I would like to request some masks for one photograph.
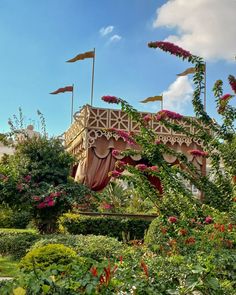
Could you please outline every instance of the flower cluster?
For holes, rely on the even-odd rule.
[[[106,95],[108,96],[104,96],[103,95],[102,100],[108,103],[112,103],[119,104],[121,100],[118,98],[114,96],[112,96]]]
[[[134,167],[140,171],[144,171],[149,167],[147,165],[143,164],[138,164]]]
[[[124,170],[126,165],[127,165],[126,162],[122,161],[116,161],[115,166],[116,167],[120,170],[123,171]]]
[[[120,156],[120,154],[121,152],[117,150],[114,149],[112,152],[112,156],[115,157]]]
[[[200,150],[194,149],[196,150],[190,150],[189,153],[194,156],[205,157],[209,154],[208,153]]]
[[[134,135],[133,132],[128,132],[114,128],[110,128],[105,130],[107,130],[107,131],[116,133],[119,136],[126,142],[131,145],[135,145],[136,144],[135,140],[131,137]]]
[[[152,120],[152,116],[149,114],[148,114],[144,116],[143,119],[145,123],[147,123]]]
[[[43,201],[39,203],[36,207],[39,209],[42,209],[48,207],[53,207],[55,204],[55,199],[61,196],[61,192],[55,192],[53,193],[52,193],[48,196],[45,197]],[[33,196],[32,199],[37,202],[41,201],[42,200],[41,197],[37,196]]]
[[[228,79],[229,81],[229,83],[233,91],[236,93],[236,80],[234,76],[233,75],[229,75]]]
[[[183,118],[183,116],[181,114],[167,110],[162,110],[160,111],[156,114],[155,120],[156,119],[158,121],[162,120],[163,119],[173,119],[178,120]]]
[[[188,51],[187,51],[180,47],[172,43],[168,42],[160,41],[155,41],[157,42],[152,42],[148,43],[148,47],[153,48],[159,48],[164,51],[179,57],[186,58],[188,58],[192,56],[192,54]]]
[[[172,223],[176,223],[178,220],[175,216],[171,216],[168,218],[168,222]]]
[[[220,102],[227,101],[233,97],[234,96],[230,94],[226,94],[224,95],[220,98]]]

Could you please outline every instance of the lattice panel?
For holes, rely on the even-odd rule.
[[[91,129],[101,129],[108,128],[109,124],[109,114],[108,110],[104,109],[99,109],[91,108],[90,111],[88,123],[88,127]]]
[[[128,114],[119,110],[110,110],[109,119],[109,126],[107,127],[112,128],[120,129],[122,130],[129,131],[129,124],[130,120]]]

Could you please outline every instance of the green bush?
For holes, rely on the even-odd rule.
[[[105,257],[110,258],[116,258],[120,256],[127,247],[127,246],[113,238],[104,236],[99,236],[89,235],[85,236],[81,235],[45,235],[33,245],[31,249],[36,249],[45,245],[52,244],[57,244],[59,243],[72,248],[76,251],[79,256],[91,258],[97,260],[101,260]]]
[[[7,229],[0,229],[0,255],[10,255],[14,257],[12,258],[18,259],[24,256],[29,248],[37,241],[40,237],[35,231],[31,230]]]
[[[120,240],[128,236],[130,240],[137,239],[143,239],[145,232],[148,228],[151,222],[146,220],[138,219],[125,218],[107,217],[97,217],[83,216],[76,214],[64,214],[61,218],[61,224],[69,234],[81,234],[86,235],[90,234],[97,235],[104,235],[117,238]]]
[[[34,268],[37,269],[45,270],[46,269],[53,264],[60,265],[67,265],[72,262],[74,258],[76,258],[77,255],[75,251],[68,247],[62,244],[50,244],[37,248],[30,251],[22,258],[20,263],[19,266],[20,268],[27,272],[33,270]]]
[[[31,216],[30,212],[28,212],[24,210],[13,210],[7,206],[1,206],[0,209],[0,228],[18,228],[25,229],[31,220],[32,217]]]

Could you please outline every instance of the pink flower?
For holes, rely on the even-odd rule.
[[[55,193],[51,193],[50,196],[52,198],[58,197],[62,194],[59,192],[53,192]]]
[[[49,200],[51,201],[48,201],[47,205],[50,207],[54,206],[55,205],[55,201],[53,200]]]
[[[108,103],[112,103],[119,104],[121,100],[118,98],[114,96],[112,96],[106,95],[108,96],[104,96],[103,95],[102,100]]]
[[[157,145],[161,144],[161,141],[160,140],[156,140],[155,143]]]
[[[158,171],[158,166],[153,166],[149,167],[150,170],[153,171]]]
[[[211,216],[207,216],[205,219],[205,223],[209,224],[213,222],[213,218]]]
[[[189,153],[194,156],[206,157],[208,154],[209,153],[200,150],[194,149],[196,150],[190,150]]]
[[[116,130],[116,132],[119,136],[123,138],[123,140],[131,145],[134,145],[135,144],[135,140],[130,136],[133,136],[129,133],[122,130]]]
[[[120,151],[114,149],[112,152],[112,156],[115,157],[120,156]]]
[[[167,110],[162,110],[158,112],[155,118],[157,122],[158,121],[159,121],[163,119],[173,119],[178,120],[183,118],[183,116],[181,114]]]
[[[39,201],[41,198],[38,196],[34,196],[32,197],[34,201]]]
[[[148,168],[147,165],[143,164],[138,164],[134,167],[141,171],[144,171]]]
[[[107,174],[111,177],[117,178],[121,176],[121,173],[119,171],[115,170],[112,171],[108,173],[110,174]]]
[[[31,180],[31,176],[29,175],[28,175],[24,177],[24,179],[27,183],[28,182]]]
[[[177,218],[174,216],[170,216],[168,219],[169,222],[172,223],[176,223],[177,222]]]
[[[148,114],[144,116],[143,119],[146,123],[147,123],[152,120],[152,116],[149,114]]]
[[[177,56],[184,58],[188,58],[193,56],[192,55],[189,51],[187,51],[178,46],[174,44],[169,42],[157,41],[156,42],[152,42],[148,43],[148,47],[153,48],[159,48],[164,51],[167,52],[169,52],[174,55]]]
[[[112,209],[113,206],[111,204],[107,203],[103,203],[102,205],[103,209],[109,210]]]

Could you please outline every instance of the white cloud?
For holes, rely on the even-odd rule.
[[[166,38],[166,41],[173,42],[195,54],[196,54],[208,59],[220,59],[233,60],[236,50],[236,43],[235,39],[236,33],[236,23],[235,18],[236,4],[236,0],[195,0],[191,1],[181,0],[170,0],[157,10],[157,16],[153,24],[155,28],[159,27],[176,28],[178,32],[174,35],[171,35]]]
[[[100,36],[105,36],[112,32],[114,30],[114,26],[110,25],[111,26],[104,27],[99,30],[99,33],[102,35]]]
[[[114,35],[111,37],[110,37],[109,41],[112,42],[116,42],[121,40],[123,38],[119,35],[116,34]]]
[[[185,107],[189,104],[188,103],[192,101],[193,88],[189,80],[188,81],[188,76],[182,76],[184,77],[179,77],[171,84],[167,90],[163,92],[163,101],[164,109],[166,109],[179,112],[184,112]]]

